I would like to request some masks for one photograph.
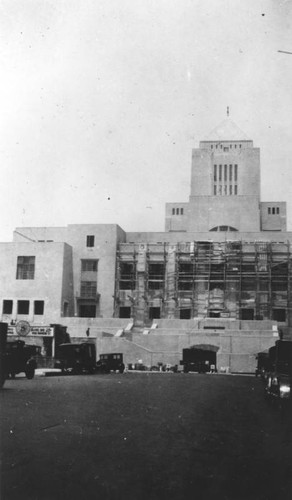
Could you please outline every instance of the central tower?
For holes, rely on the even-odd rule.
[[[228,117],[214,129],[205,140],[201,141],[198,149],[193,149],[192,154],[191,189],[189,203],[187,232],[206,232],[220,230],[225,231],[234,230],[242,232],[255,232],[260,231],[260,149],[253,147],[253,141],[248,138]]]

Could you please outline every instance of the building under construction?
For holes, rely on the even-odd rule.
[[[159,363],[179,364],[184,349],[190,348],[215,351],[217,369],[229,369],[233,371],[254,371],[257,353],[269,349],[282,332],[284,338],[291,338],[292,314],[292,233],[286,230],[286,203],[282,201],[262,201],[260,197],[260,150],[228,117],[192,150],[190,189],[188,201],[166,203],[164,232],[125,232],[116,224],[81,224],[64,227],[18,228],[14,231],[13,243],[0,243],[0,269],[2,313],[1,320],[14,324],[23,319],[42,332],[52,323],[66,325],[72,338],[91,340],[96,338],[98,352],[123,352],[125,364],[141,361],[148,366]]]
[[[286,325],[291,309],[292,265],[290,243],[270,242],[248,242],[236,240],[223,242],[201,241],[186,242],[174,244],[166,243],[147,243],[143,244],[127,243],[120,244],[117,259],[115,315],[121,317],[135,318],[135,324],[145,325],[155,319],[228,318],[242,320],[272,320]]]

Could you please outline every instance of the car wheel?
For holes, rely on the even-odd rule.
[[[35,374],[35,369],[32,367],[28,367],[25,372],[27,380],[28,379],[33,379]]]

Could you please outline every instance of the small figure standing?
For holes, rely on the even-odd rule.
[[[86,333],[87,337],[89,337],[90,333],[90,328],[87,328]]]

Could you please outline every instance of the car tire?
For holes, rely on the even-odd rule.
[[[27,367],[25,372],[26,376],[26,378],[30,380],[34,378],[35,372],[35,368],[31,367]]]

